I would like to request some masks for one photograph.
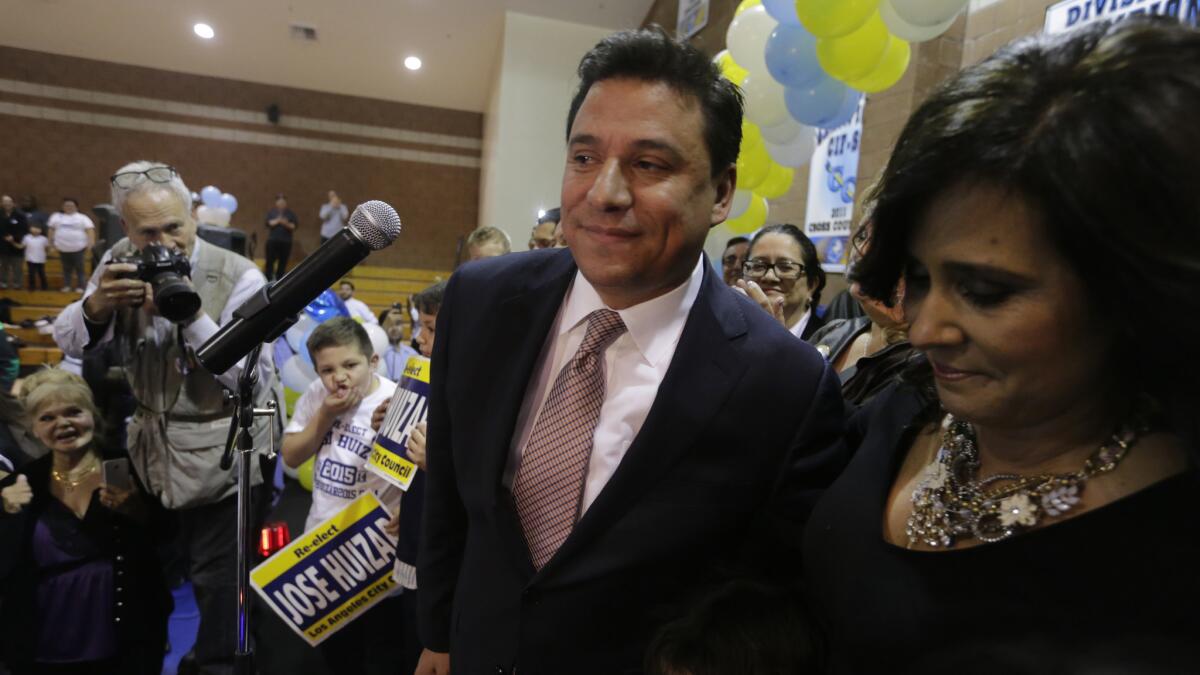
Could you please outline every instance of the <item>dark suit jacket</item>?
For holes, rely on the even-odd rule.
[[[426,648],[450,652],[454,675],[506,672],[559,674],[639,672],[646,643],[679,602],[706,587],[722,568],[734,568],[752,546],[751,559],[798,573],[799,530],[817,493],[831,482],[843,465],[842,407],[837,378],[814,349],[794,337],[750,301],[728,289],[706,263],[704,281],[650,413],[617,470],[552,560],[534,572],[510,493],[501,482],[519,410],[539,356],[577,267],[566,249],[512,254],[466,265],[451,277],[439,315],[432,368],[425,515],[418,571],[421,635]]]

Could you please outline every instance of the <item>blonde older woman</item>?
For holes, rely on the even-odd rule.
[[[0,573],[6,593],[0,623],[4,658],[15,675],[26,673],[151,674],[161,671],[171,599],[144,530],[153,504],[143,499],[135,481],[125,486],[103,484],[103,460],[124,457],[104,447],[101,420],[86,383],[79,377],[61,370],[44,370],[25,380],[21,398],[32,432],[51,452],[0,481],[3,513],[0,517]]]

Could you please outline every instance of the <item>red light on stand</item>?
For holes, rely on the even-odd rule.
[[[258,549],[262,558],[266,558],[285,547],[290,543],[290,533],[287,523],[283,522],[276,522],[264,525],[260,532],[260,539]]]

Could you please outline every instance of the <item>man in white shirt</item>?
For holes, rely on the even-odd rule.
[[[319,213],[319,218],[321,222],[320,233],[320,242],[324,242],[338,233],[346,225],[349,215],[347,208],[334,190],[329,190],[327,203],[321,206]]]
[[[350,317],[355,319],[364,324],[373,324],[378,325],[378,320],[369,307],[364,302],[352,297],[355,290],[354,284],[349,281],[342,281],[339,285],[337,293],[342,300],[350,314]]]
[[[62,292],[71,291],[71,278],[75,276],[75,292],[83,292],[85,273],[85,257],[95,244],[96,235],[95,226],[89,217],[79,212],[77,200],[69,197],[63,199],[61,212],[53,214],[48,221],[49,232],[48,237],[53,248],[59,252],[63,269],[64,282]]]
[[[648,641],[679,603],[708,587],[723,569],[797,568],[801,528],[817,492],[835,478],[844,461],[840,438],[842,409],[837,380],[820,355],[723,283],[701,253],[708,229],[726,219],[734,190],[742,114],[741,97],[698,50],[656,31],[618,32],[583,57],[580,86],[570,108],[560,221],[570,250],[541,250],[463,265],[450,279],[438,317],[433,351],[422,544],[418,564],[421,638],[425,648],[417,673],[481,673],[639,673]]]
[[[112,198],[126,236],[107,251],[81,299],[62,310],[54,325],[55,340],[66,355],[75,357],[115,340],[125,360],[124,371],[139,406],[128,424],[128,449],[133,467],[149,492],[177,514],[180,550],[187,555],[200,613],[200,625],[194,652],[200,672],[231,672],[236,642],[235,622],[236,602],[236,468],[224,472],[219,465],[233,408],[224,398],[225,390],[234,390],[243,367],[258,367],[255,406],[262,407],[270,398],[281,400],[269,349],[264,349],[256,365],[240,362],[221,375],[208,372],[195,358],[195,350],[232,318],[232,312],[265,284],[265,277],[250,260],[199,239],[191,211],[191,193],[171,166],[142,160],[122,167],[112,176]],[[158,314],[150,284],[132,276],[137,266],[111,260],[134,255],[153,244],[187,255],[191,266],[190,283],[201,300],[200,310],[175,324]],[[255,448],[263,454],[278,443],[282,420],[259,419],[253,429]],[[253,486],[264,482],[259,461],[251,461]]]

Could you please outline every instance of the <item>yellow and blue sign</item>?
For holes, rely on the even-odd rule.
[[[397,585],[391,574],[396,559],[395,542],[383,529],[391,517],[373,493],[367,492],[334,516],[309,530],[255,568],[250,575],[251,584],[263,599],[291,628],[311,645],[315,646],[367,611],[394,591]]]
[[[377,436],[367,463],[367,468],[406,492],[416,474],[417,466],[407,458],[407,443],[415,426],[426,419],[430,389],[430,360],[422,356],[411,356],[407,363]]]

